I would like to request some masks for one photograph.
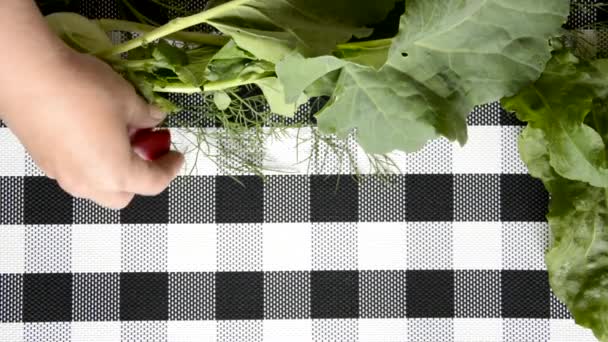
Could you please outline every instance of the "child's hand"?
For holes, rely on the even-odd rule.
[[[74,196],[90,199],[106,207],[120,209],[126,207],[136,194],[145,195],[157,195],[163,191],[177,174],[183,163],[183,156],[173,151],[153,162],[145,161],[133,152],[129,139],[129,129],[154,127],[163,121],[165,115],[138,96],[132,86],[105,64],[93,57],[68,51],[60,58],[53,59],[54,64],[48,65],[38,77],[12,91],[9,102],[2,105],[3,116],[8,125],[24,145],[37,163],[48,176],[57,180],[61,187]]]

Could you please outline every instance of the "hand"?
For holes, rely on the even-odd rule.
[[[153,196],[164,191],[177,174],[183,163],[183,156],[176,152],[171,152],[155,161],[145,161],[136,154],[130,144],[129,133],[136,129],[155,127],[164,120],[165,115],[138,96],[133,87],[107,65],[94,57],[73,52],[67,52],[55,63],[47,66],[35,81],[27,84],[20,90],[12,90],[9,103],[4,103],[3,108],[6,123],[24,145],[40,168],[50,177],[56,179],[62,188],[75,197],[88,198],[103,206],[114,209],[122,209],[131,202],[135,194]]]

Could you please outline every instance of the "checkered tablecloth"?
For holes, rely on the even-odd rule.
[[[265,181],[256,176],[238,175],[238,182],[206,159],[198,159],[195,177],[185,172],[166,191],[155,198],[137,198],[130,207],[119,212],[104,210],[87,201],[70,197],[39,171],[16,138],[0,123],[0,341],[459,341],[595,341],[590,332],[576,327],[565,308],[551,293],[543,260],[549,237],[545,219],[548,197],[540,182],[529,177],[517,153],[516,139],[523,126],[494,103],[477,109],[470,117],[470,142],[464,149],[444,140],[432,141],[421,153],[393,155],[403,173],[393,175],[388,182],[370,177],[359,182],[350,177],[353,170],[333,159],[309,169],[300,165],[284,173],[274,173]],[[293,144],[268,142],[267,147],[274,166],[289,168],[295,160]],[[81,10],[89,16],[112,16],[111,6],[91,0]],[[176,143],[186,144],[187,138],[175,131]],[[196,157],[189,154],[190,166]],[[302,143],[299,149],[311,148]]]

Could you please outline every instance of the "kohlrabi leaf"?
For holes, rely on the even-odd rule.
[[[277,63],[284,57],[295,50],[307,57],[321,56],[329,53],[340,43],[348,42],[353,36],[365,36],[373,33],[367,26],[382,21],[395,6],[396,0],[287,0],[233,0],[231,1],[220,1],[208,10],[210,17],[206,22],[233,38],[238,46],[251,53],[258,58]]]
[[[373,67],[351,62],[343,68],[331,100],[318,116],[318,124],[322,132],[346,136],[355,128],[360,143],[368,153],[386,153],[394,150],[415,151],[422,147],[428,140],[442,135],[463,144],[467,141],[466,117],[474,107],[511,95],[539,77],[551,55],[550,38],[559,34],[569,12],[570,0],[486,0],[426,0],[422,1],[406,1],[406,14],[402,17],[400,32],[393,41],[386,64],[378,71]],[[292,94],[292,89],[287,89],[287,94]]]
[[[263,93],[269,105],[272,112],[276,114],[288,117],[293,117],[297,111],[298,107],[306,102],[308,98],[302,94],[299,98],[291,102],[285,101],[285,92],[283,86],[276,77],[268,77],[256,81],[255,84],[259,86]]]
[[[60,12],[47,15],[46,19],[50,27],[64,42],[77,51],[85,53],[94,53],[112,48],[113,45],[107,34],[99,25],[96,21],[92,21],[78,14],[69,12]]]
[[[604,64],[593,64],[581,61],[566,50],[556,51],[546,70],[538,81],[528,86],[515,96],[503,99],[502,103],[505,109],[516,113],[520,120],[528,122],[531,128],[542,130],[546,139],[550,164],[559,175],[567,179],[584,182],[597,187],[608,187],[608,168],[606,154],[606,146],[602,137],[605,133],[606,110],[597,105],[596,99],[604,99],[608,93],[608,83],[606,79],[606,70],[597,69]],[[595,126],[599,128],[601,132],[596,131]]]
[[[276,72],[285,89],[286,97],[286,101],[291,102],[295,102],[304,92],[309,86],[322,77],[345,66],[347,62],[328,56],[321,57],[310,59],[306,59],[299,54],[292,54],[288,56],[276,66]]]
[[[608,188],[594,187],[586,183],[567,179],[557,174],[550,163],[550,155],[551,143],[541,129],[528,127],[523,132],[519,142],[520,153],[523,160],[534,177],[540,178],[551,195],[550,211],[547,217],[551,228],[552,236],[551,246],[546,256],[550,284],[557,297],[566,304],[577,324],[592,329],[599,341],[608,341],[608,327],[606,323],[608,315],[608,235]]]

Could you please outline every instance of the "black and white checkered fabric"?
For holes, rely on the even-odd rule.
[[[443,140],[433,141],[421,153],[393,155],[403,172],[393,176],[388,184],[375,178],[359,183],[348,176],[353,171],[333,160],[311,169],[292,166],[297,159],[292,144],[267,143],[273,167],[290,171],[273,173],[266,182],[256,176],[239,175],[237,182],[207,160],[198,158],[194,177],[186,170],[162,195],[152,198],[137,198],[131,207],[119,212],[104,210],[87,201],[70,198],[52,181],[44,177],[12,133],[0,126],[0,341],[371,341],[583,341],[595,341],[591,333],[576,326],[566,310],[550,292],[543,258],[549,239],[545,218],[548,197],[541,184],[529,176],[518,156],[516,140],[523,127],[496,104],[478,108],[470,117],[470,143],[463,148]],[[98,1],[90,1],[89,16],[109,16]],[[178,144],[187,144],[187,135],[174,132]],[[311,147],[301,143],[302,154]],[[191,166],[196,156],[188,155]]]

